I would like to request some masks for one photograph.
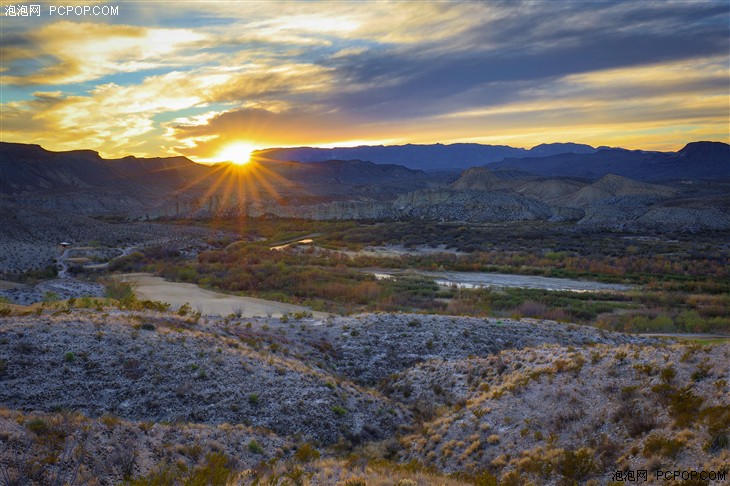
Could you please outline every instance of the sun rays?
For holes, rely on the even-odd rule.
[[[236,142],[225,146],[219,152],[217,157],[222,162],[229,162],[240,166],[250,163],[252,154],[257,148],[250,144],[243,142]]]
[[[274,205],[282,209],[287,206],[286,201],[293,196],[301,195],[301,187],[282,174],[277,169],[288,164],[268,159],[260,155],[251,156],[248,152],[245,163],[239,164],[232,160],[228,163],[211,165],[205,173],[181,186],[175,192],[175,196],[183,199],[194,198],[195,202],[190,216],[204,215],[214,221],[237,221],[240,231],[244,231],[248,217],[266,214]],[[231,146],[232,153],[243,160],[242,147],[237,144]],[[251,145],[241,144],[253,149]],[[229,146],[224,150],[228,152]]]

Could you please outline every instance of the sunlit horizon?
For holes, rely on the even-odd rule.
[[[276,8],[265,2],[183,2],[170,9],[160,1],[121,3],[118,16],[75,17],[71,16],[1,17],[2,141],[38,144],[51,151],[92,149],[106,158],[184,156],[201,163],[227,162],[245,164],[250,151],[269,148],[474,143],[528,148],[545,143],[567,142],[645,150],[676,151],[693,141],[730,142],[730,5],[725,2],[472,2],[276,2]]]

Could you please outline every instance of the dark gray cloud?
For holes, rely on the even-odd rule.
[[[411,116],[418,117],[438,113],[447,105],[450,110],[459,109],[454,103],[489,105],[505,103],[520,95],[531,86],[537,88],[559,77],[587,72],[727,54],[730,50],[730,2],[657,3],[633,2],[525,2],[510,6],[506,16],[473,28],[461,38],[406,47],[380,48],[322,63],[335,69],[344,82],[363,88],[355,92],[344,91],[333,95],[329,102],[343,110],[375,118]]]

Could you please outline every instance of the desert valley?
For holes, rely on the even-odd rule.
[[[0,14],[0,486],[506,486],[727,485],[730,471],[730,6],[727,0],[544,0],[474,1],[187,0],[3,2]]]
[[[0,354],[3,479],[10,484],[120,484],[443,484],[606,483],[616,471],[678,468],[725,472],[728,463],[729,357],[730,146],[698,141],[673,154],[603,149],[506,159],[460,170],[422,169],[387,163],[389,154],[430,147],[378,147],[382,161],[334,160],[278,161],[278,151],[265,151],[247,166],[201,166],[183,158],[105,160],[92,151],[50,152],[33,145],[2,145],[2,328]],[[463,146],[432,146],[433,152],[452,151],[452,158]],[[555,144],[553,153],[578,146]]]

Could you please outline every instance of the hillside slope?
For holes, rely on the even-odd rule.
[[[376,314],[324,319],[243,319],[110,309],[97,312],[60,305],[37,314],[0,316],[0,474],[12,480],[46,483],[57,474],[71,484],[74,470],[79,481],[93,478],[101,484],[115,484],[125,479],[219,474],[236,484],[252,484],[256,481],[299,481],[294,484],[330,484],[365,477],[377,484],[433,484],[477,484],[495,476],[510,484],[530,481],[545,484],[593,480],[604,483],[614,469],[673,467],[719,470],[728,462],[730,346],[681,345],[551,321],[483,319],[409,314]],[[49,468],[37,468],[50,457]]]

